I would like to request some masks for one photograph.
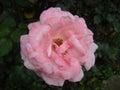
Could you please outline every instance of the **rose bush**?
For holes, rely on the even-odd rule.
[[[50,9],[44,11],[41,15],[40,17],[40,21],[35,22],[28,25],[29,30],[29,34],[26,35],[22,35],[20,40],[21,46],[21,54],[22,58],[24,61],[24,65],[29,69],[34,71],[38,76],[42,77],[45,82],[50,85],[61,86],[63,85],[65,80],[68,80],[74,82],[80,81],[84,75],[82,70],[82,66],[85,66],[86,70],[88,70],[93,66],[95,62],[95,58],[94,53],[98,46],[94,43],[93,38],[93,33],[88,29],[84,19],[77,16],[76,15],[74,16],[70,13],[66,11],[61,11],[61,9],[59,8],[48,8]]]

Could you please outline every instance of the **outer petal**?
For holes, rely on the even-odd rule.
[[[32,28],[30,28],[29,37],[29,41],[33,47],[34,49],[38,49],[39,45],[40,47],[40,42],[44,42],[44,38],[43,40],[45,34],[50,30],[50,27],[46,25],[41,25],[41,24],[35,27],[32,27],[36,25],[33,23],[33,24],[31,24],[28,26]],[[32,31],[32,29],[33,29],[33,30]]]
[[[98,47],[95,43],[92,43],[90,46],[89,50],[94,53]]]
[[[95,57],[94,52],[97,48],[98,46],[96,44],[92,43],[88,51],[85,56],[81,58],[80,62],[84,65],[87,70],[88,70],[94,65],[95,61]]]
[[[45,11],[41,14],[40,19],[41,23],[49,24],[52,25],[50,24],[54,24],[58,22],[59,22],[60,18],[66,16],[64,17],[68,16],[72,19],[74,19],[74,16],[70,13],[66,11],[61,11],[61,9],[59,8],[49,8],[49,9]]]
[[[20,44],[21,48],[21,54],[22,58],[24,61],[24,65],[29,69],[34,70],[35,69],[33,65],[31,63],[29,59],[29,53],[26,47],[26,46],[28,43],[28,35],[23,35],[23,37],[22,35],[20,39],[21,45]]]
[[[68,81],[77,82],[79,81],[83,78],[84,74],[82,70],[82,67],[77,74],[75,74],[77,75],[73,77]]]
[[[52,75],[43,73],[36,72],[39,76],[43,78],[44,81],[45,79],[45,82],[49,85],[62,86],[63,86],[65,80],[58,75],[56,75],[50,74]]]
[[[75,20],[73,24],[74,26],[74,32],[76,36],[77,34],[78,38],[82,39],[81,38],[87,34],[87,27],[84,19],[82,18],[77,17],[79,16],[75,16]]]
[[[26,47],[25,47],[28,42],[28,35],[25,35],[21,36],[20,40],[21,46],[20,44],[21,50],[21,55],[23,60],[29,59],[27,58],[28,54],[28,51],[27,53]]]

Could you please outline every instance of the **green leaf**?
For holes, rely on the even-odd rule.
[[[120,32],[120,23],[114,23],[113,26],[114,26],[114,30],[117,32]]]
[[[0,25],[0,37],[4,37],[8,35],[10,32],[9,28],[4,26]]]
[[[0,40],[0,56],[4,56],[10,52],[12,48],[12,42],[9,40],[3,38],[3,39]]]
[[[91,70],[95,73],[100,71],[99,70],[95,65],[94,65]]]
[[[25,23],[20,23],[18,26],[19,29],[26,29],[27,28],[27,24]]]
[[[98,57],[103,57],[104,56],[112,60],[116,60],[117,58],[118,52],[117,48],[111,46],[107,43],[103,43],[99,44],[99,54],[102,54]]]
[[[14,27],[16,24],[15,19],[11,17],[7,17],[3,22],[2,24],[5,26],[10,27]]]
[[[20,36],[23,34],[25,34],[25,31],[21,30],[15,30],[11,35],[12,40],[17,43],[19,43],[20,39]]]
[[[108,56],[111,60],[116,60],[117,58],[118,53],[118,49],[113,47],[110,47],[109,51]]]
[[[99,16],[94,16],[94,24],[99,24],[101,21]]]
[[[108,14],[106,18],[109,22],[111,22],[115,20],[115,15]]]

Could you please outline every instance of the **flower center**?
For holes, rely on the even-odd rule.
[[[61,53],[62,56],[66,55],[68,52],[68,50],[66,48],[64,51],[64,46],[61,47],[60,44],[61,46],[64,42],[63,39],[59,38],[55,39],[53,39],[52,50],[55,52],[60,54]],[[62,53],[61,50],[58,49],[61,49],[62,49]],[[60,47],[61,48],[59,48],[59,47]],[[60,51],[60,52],[59,52],[59,51]]]
[[[58,39],[54,39],[53,42],[59,46],[63,44],[63,40],[59,38]]]
[[[59,38],[55,39],[53,39],[52,50],[55,51],[57,47],[58,45],[58,47],[63,44],[63,40]],[[56,45],[57,45],[57,46],[56,47]]]

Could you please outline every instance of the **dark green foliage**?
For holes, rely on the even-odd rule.
[[[101,23],[101,19],[100,16],[94,16],[94,24],[100,24]]]
[[[12,48],[12,42],[11,41],[4,38],[0,40],[0,56],[3,56],[9,53]]]
[[[2,23],[3,26],[6,27],[14,27],[16,24],[15,20],[13,20],[15,19],[11,17],[7,17]]]
[[[5,26],[1,25],[0,26],[0,37],[6,37],[10,32],[9,28]]]
[[[110,88],[105,86],[103,82],[104,82],[104,80],[110,79],[115,75],[120,75],[120,21],[120,1],[118,0],[37,0],[5,0],[1,0],[0,3],[0,90],[99,90],[103,89],[110,90]],[[97,43],[99,47],[96,53],[95,52],[96,58],[96,63],[94,67],[89,71],[84,70],[84,77],[80,82],[74,83],[66,81],[63,87],[59,87],[51,86],[48,85],[40,78],[33,72],[25,68],[21,59],[20,54],[20,36],[27,33],[28,31],[27,27],[28,23],[35,21],[38,21],[41,12],[50,7],[61,7],[63,11],[64,10],[68,10],[69,11],[73,14],[85,18],[86,22],[88,26],[94,33],[94,39],[96,43]]]
[[[14,42],[19,43],[20,39],[20,36],[23,34],[25,34],[25,31],[20,29],[13,31],[11,35],[11,38]]]

